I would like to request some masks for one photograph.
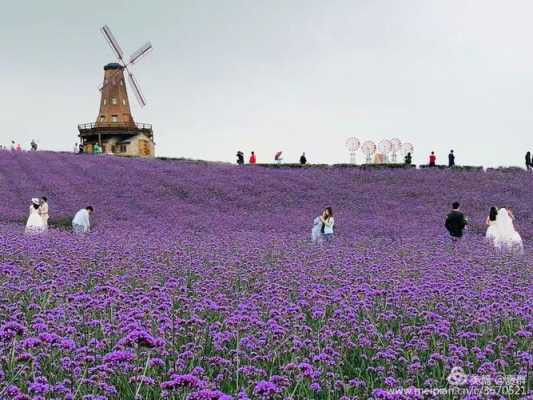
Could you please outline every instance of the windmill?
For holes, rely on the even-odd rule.
[[[124,54],[118,42],[107,25],[104,25],[100,30],[117,58],[122,68],[116,70],[126,70],[130,86],[134,93],[141,107],[146,106],[146,101],[141,91],[138,83],[134,76],[128,67],[137,63],[142,58],[150,52],[151,52],[153,48],[151,43],[147,42],[131,55],[127,63],[124,59]],[[111,78],[100,87],[100,91],[103,91],[104,87],[111,84],[112,85],[116,84],[122,78],[121,73],[115,72]]]
[[[346,140],[345,145],[349,152],[350,156],[350,163],[352,164],[356,164],[356,153],[360,146],[360,142],[358,138],[354,137],[350,137]]]
[[[152,50],[152,44],[148,42],[142,46],[126,60],[123,51],[108,26],[104,25],[101,31],[116,57],[118,62],[107,63],[104,67],[104,79],[100,89],[100,106],[96,122],[82,124],[78,125],[79,138],[85,152],[90,152],[132,156],[153,157],[155,153],[155,144],[153,140],[152,124],[136,123],[131,113],[130,104],[124,77],[124,71],[126,71],[129,85],[141,107],[146,106],[146,101],[141,91],[138,83],[131,71],[131,67]]]
[[[375,143],[369,140],[363,143],[361,147],[362,152],[366,155],[366,162],[367,164],[371,163],[372,157],[376,151],[376,147]]]

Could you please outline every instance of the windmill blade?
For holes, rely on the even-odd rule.
[[[101,31],[110,46],[119,60],[123,61],[123,56],[124,54],[116,39],[115,38],[110,29],[107,25],[104,25],[101,29]]]
[[[143,107],[146,105],[146,101],[134,76],[128,71],[129,84],[135,94],[136,97],[141,107]]]
[[[129,64],[134,64],[147,54],[153,49],[152,44],[148,42],[142,46],[135,52],[131,55],[129,60]]]

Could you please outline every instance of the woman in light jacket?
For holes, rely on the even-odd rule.
[[[329,240],[333,238],[334,230],[334,225],[335,221],[333,216],[333,212],[331,207],[327,207],[322,214],[320,218],[320,222],[322,223],[321,232],[322,235],[325,240]]]

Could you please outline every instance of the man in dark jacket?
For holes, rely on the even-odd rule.
[[[529,150],[526,154],[525,158],[525,162],[527,171],[530,171],[532,166],[531,159],[531,153]]]
[[[449,160],[448,166],[451,168],[455,166],[455,159],[454,150],[451,150],[448,156],[448,160]]]
[[[300,159],[300,163],[301,165],[305,165],[307,162],[306,155],[305,157],[305,152],[301,155]]]
[[[446,219],[445,226],[454,240],[463,236],[463,231],[466,225],[467,225],[467,221],[463,213],[459,212],[460,205],[458,202],[454,202],[452,206],[453,209],[451,213],[449,213]]]
[[[244,153],[242,151],[238,151],[236,155],[237,157],[237,163],[239,166],[243,166],[244,164]]]

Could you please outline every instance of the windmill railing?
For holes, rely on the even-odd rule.
[[[145,130],[152,130],[152,124],[143,123],[135,122],[130,123],[122,122],[90,122],[92,123],[79,124],[77,129],[85,129],[108,128],[134,127]]]
[[[122,122],[93,122],[91,123],[79,124],[77,129],[81,132],[84,132],[100,130],[108,131],[129,129],[150,132],[152,131],[152,124],[141,123],[137,122],[128,123]]]

